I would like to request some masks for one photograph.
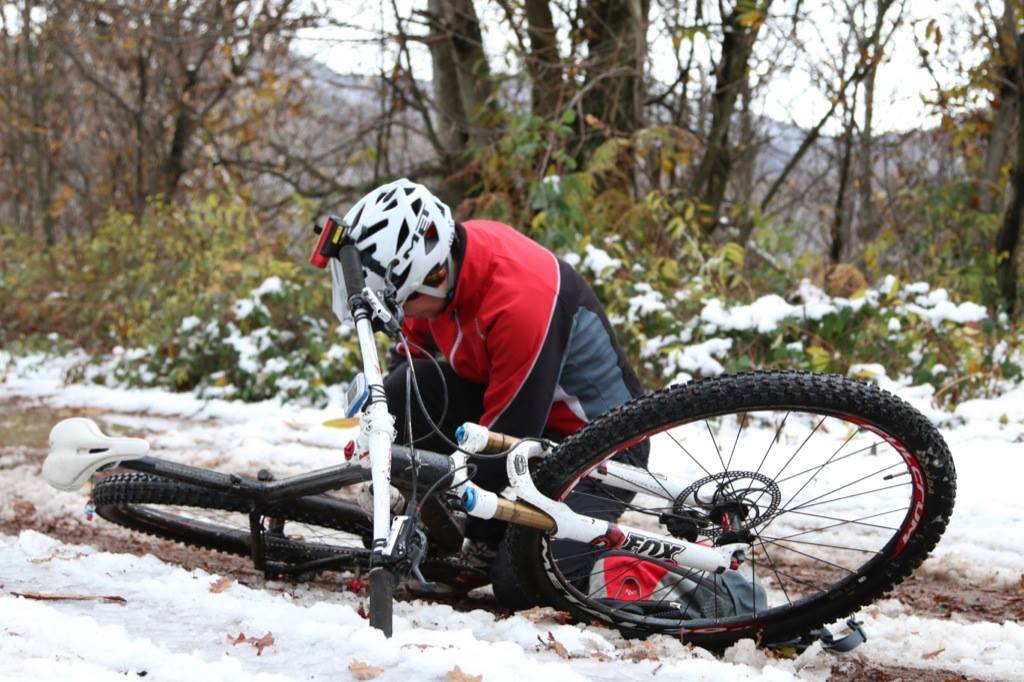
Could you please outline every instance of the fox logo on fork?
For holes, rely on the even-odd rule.
[[[625,542],[620,549],[655,559],[666,560],[676,562],[678,556],[687,550],[684,546],[661,540],[649,538],[628,533]]]

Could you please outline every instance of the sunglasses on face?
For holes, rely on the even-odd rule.
[[[433,269],[425,278],[421,286],[435,288],[441,285],[448,276],[448,268],[447,264],[443,264]],[[414,291],[406,298],[406,302],[415,300],[425,294],[422,292]]]

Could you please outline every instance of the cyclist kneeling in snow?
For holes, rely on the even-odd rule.
[[[343,218],[361,255],[368,287],[377,291],[392,285],[405,316],[403,330],[412,347],[394,349],[385,383],[389,409],[396,417],[400,443],[406,438],[406,375],[410,362],[424,403],[442,433],[450,436],[461,423],[473,421],[510,436],[563,439],[603,413],[644,393],[639,381],[615,338],[607,317],[591,288],[570,265],[508,225],[488,220],[453,221],[450,209],[421,185],[402,179],[371,190]],[[497,599],[507,608],[531,607],[533,599],[514,583],[500,548],[490,570]],[[610,520],[619,518],[629,500],[609,505],[609,499],[587,494],[589,481],[582,482],[565,500],[578,513]],[[436,435],[412,396],[412,430],[417,447],[442,453],[451,447]],[[497,492],[508,485],[503,461],[471,460],[477,467],[474,483]],[[581,554],[571,569],[583,585],[590,579],[595,552],[579,552],[579,543],[562,542],[564,555]],[[466,533],[498,548],[503,525],[499,522],[471,524]],[[649,444],[644,442],[615,457],[629,463],[646,467]],[[443,355],[440,374],[428,356]],[[562,562],[559,567],[565,575],[569,564]]]

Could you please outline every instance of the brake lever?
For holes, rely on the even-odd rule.
[[[364,301],[369,305],[372,319],[375,329],[383,332],[393,339],[397,339],[401,330],[401,320],[399,315],[392,312],[389,306],[385,305],[369,287],[365,287],[360,294]]]

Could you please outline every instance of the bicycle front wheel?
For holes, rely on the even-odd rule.
[[[588,509],[624,509],[618,522],[654,533],[710,544],[740,541],[749,544],[743,565],[729,577],[689,572],[687,585],[713,585],[716,597],[699,609],[671,581],[640,597],[621,595],[622,575],[609,575],[606,548],[550,539],[541,532],[514,526],[505,537],[520,583],[534,587],[541,599],[585,621],[600,620],[631,632],[669,632],[701,645],[718,648],[748,636],[767,642],[786,640],[842,618],[887,592],[919,566],[942,534],[953,508],[956,476],[948,449],[935,427],[912,406],[870,384],[832,375],[789,372],[754,372],[687,383],[641,397],[605,415],[565,441],[533,475],[540,491],[557,500],[586,499]],[[645,493],[627,493],[610,481],[599,482],[586,476],[610,457],[645,440],[651,444]],[[739,600],[749,580],[748,599],[741,606]]]

